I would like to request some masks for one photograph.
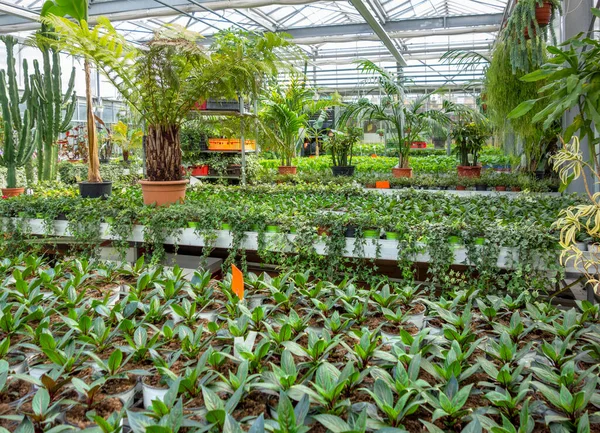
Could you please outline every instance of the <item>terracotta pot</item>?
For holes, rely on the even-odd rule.
[[[479,178],[481,175],[481,171],[482,167],[478,165],[479,166],[457,166],[458,176],[461,177]]]
[[[466,186],[462,185],[457,185],[456,188],[456,190],[462,191],[466,190]]]
[[[537,23],[539,27],[544,27],[550,25],[553,9],[552,3],[545,1],[542,6],[536,5],[535,14]]]
[[[15,197],[20,195],[24,193],[25,189],[24,187],[19,187],[21,188],[3,188],[1,189],[2,193],[2,196],[9,197]]]
[[[142,188],[144,203],[146,205],[155,204],[158,206],[168,205],[184,201],[188,179],[176,181],[158,181],[140,180],[139,182]]]
[[[398,167],[392,168],[393,177],[400,178],[402,177],[407,178],[412,178],[412,168],[396,168]]]
[[[511,187],[511,191],[516,192],[520,192],[521,190],[521,188],[519,187]]]
[[[279,166],[278,168],[279,174],[284,175],[293,175],[297,174],[297,167],[295,166]]]
[[[506,191],[506,186],[496,186],[495,189],[497,191]]]

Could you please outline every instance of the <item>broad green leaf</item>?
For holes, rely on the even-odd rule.
[[[525,101],[520,104],[509,113],[508,116],[509,119],[515,119],[521,117],[529,112],[535,105],[540,99],[534,99],[536,100],[531,100]]]

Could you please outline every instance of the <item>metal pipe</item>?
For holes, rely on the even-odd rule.
[[[481,33],[494,33],[500,30],[500,25],[489,25],[485,26],[477,27],[455,28],[405,31],[393,32],[389,33],[390,38],[397,39],[407,39],[432,36],[442,36],[468,34]],[[297,38],[293,39],[294,43],[302,45],[315,45],[325,43],[338,43],[362,41],[378,41],[379,39],[376,35],[364,34],[362,35],[350,35],[323,37],[311,37]]]

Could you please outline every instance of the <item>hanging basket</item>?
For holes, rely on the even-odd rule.
[[[539,27],[545,27],[549,25],[552,19],[553,7],[552,3],[546,1],[540,6],[536,4],[535,14],[537,23]]]

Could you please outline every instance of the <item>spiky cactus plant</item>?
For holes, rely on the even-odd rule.
[[[39,180],[53,180],[56,174],[57,146],[59,135],[69,131],[71,122],[76,106],[76,96],[74,91],[75,73],[75,68],[72,69],[67,90],[63,96],[62,88],[61,69],[59,52],[55,49],[48,47],[47,43],[39,42],[38,46],[42,52],[43,58],[43,72],[38,62],[34,59],[34,72],[31,76],[32,103],[30,107],[33,116],[36,120],[40,138],[37,150],[37,167]]]
[[[25,102],[30,96],[30,90],[27,85],[22,99],[20,98],[17,83],[17,75],[15,65],[14,50],[17,40],[9,36],[5,36],[0,39],[5,45],[7,52],[7,70],[0,70],[0,105],[3,122],[4,138],[2,145],[3,154],[0,158],[0,165],[7,167],[7,188],[17,188],[16,168],[23,167],[32,156],[36,146],[36,134],[34,128],[34,122],[30,110],[26,109],[22,117],[19,105]],[[27,76],[27,63],[24,59],[23,69],[25,76]]]

